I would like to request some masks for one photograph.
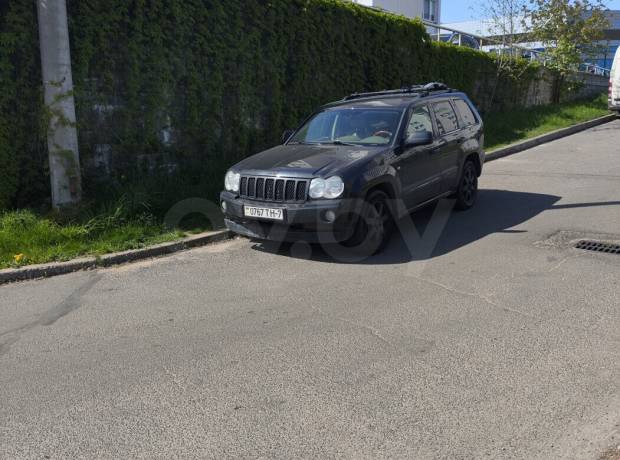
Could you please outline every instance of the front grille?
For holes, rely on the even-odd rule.
[[[243,198],[257,199],[263,201],[286,202],[305,202],[307,198],[308,183],[309,179],[276,178],[272,177],[252,176],[242,176],[240,183],[240,196]]]

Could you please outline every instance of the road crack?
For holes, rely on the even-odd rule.
[[[394,346],[389,340],[382,336],[378,330],[371,327],[363,324],[359,324],[349,320],[343,318],[335,317],[331,317],[332,319],[349,324],[351,325],[367,331],[372,335],[381,341],[390,346]]]
[[[379,330],[367,325],[358,323],[347,319],[330,315],[325,313],[322,309],[318,307],[314,307],[314,310],[326,318],[345,323],[358,328],[366,331],[379,340],[387,345],[391,347],[395,347],[395,345],[382,335]]]
[[[24,333],[38,326],[50,326],[63,317],[78,309],[82,306],[81,298],[97,284],[102,277],[102,274],[95,274],[70,294],[62,301],[52,308],[46,311],[37,319],[12,329],[0,333],[0,357],[8,352],[11,345],[18,341]]]
[[[495,308],[514,313],[518,315],[526,317],[530,319],[539,320],[541,319],[535,316],[516,309],[499,304],[493,301],[487,296],[481,294],[459,290],[453,287],[434,281],[419,277],[412,277],[418,280],[441,288],[451,293],[470,297],[479,299]]]

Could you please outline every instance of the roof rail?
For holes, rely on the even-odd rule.
[[[444,83],[436,82],[431,82],[424,85],[411,85],[400,89],[390,90],[386,90],[375,92],[354,93],[342,99],[345,101],[356,99],[373,97],[403,94],[420,94],[421,96],[425,96],[432,92],[442,91],[447,92],[454,91],[446,86]]]

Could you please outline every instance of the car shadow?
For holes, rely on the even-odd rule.
[[[386,264],[398,264],[418,260],[430,259],[448,253],[494,233],[521,233],[526,231],[513,228],[533,218],[542,212],[551,208],[561,197],[552,195],[489,189],[480,189],[476,206],[468,211],[460,212],[452,209],[454,202],[450,200],[443,200],[437,204],[426,207],[399,221],[395,232],[390,242],[384,251],[374,256],[362,258],[351,256],[349,252],[319,245],[309,245],[305,243],[281,244],[270,242],[254,242],[253,249],[285,256],[329,263]],[[577,203],[567,207],[580,207]]]

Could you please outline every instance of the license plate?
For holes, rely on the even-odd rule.
[[[279,208],[256,207],[252,206],[244,206],[244,215],[247,217],[267,219],[273,220],[284,221],[284,214],[283,209]]]

